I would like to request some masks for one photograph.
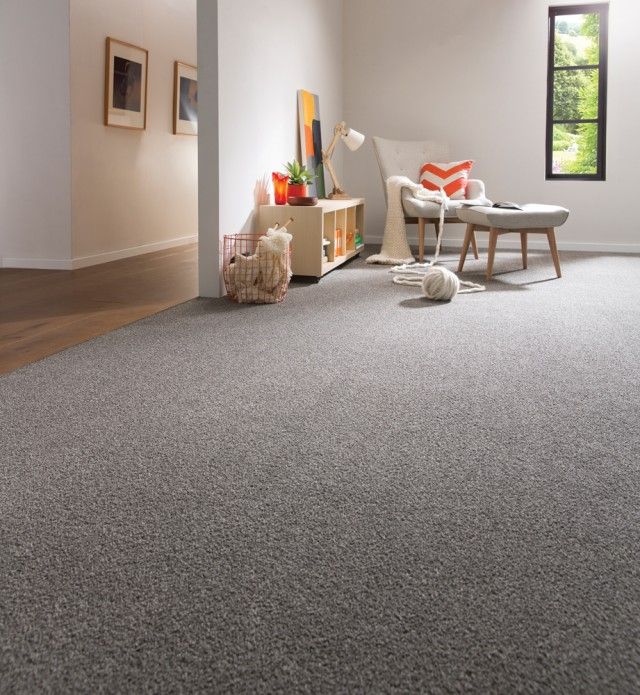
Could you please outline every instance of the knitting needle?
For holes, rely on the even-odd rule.
[[[282,225],[281,225],[278,223],[275,224],[274,229],[278,229],[281,226],[285,228],[287,228],[289,224],[293,222],[295,218],[291,217]]]

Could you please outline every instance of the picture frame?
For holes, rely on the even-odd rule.
[[[130,43],[107,37],[106,43],[104,112],[104,122],[105,126],[138,130],[145,130],[147,122],[148,70],[148,50]]]
[[[173,130],[174,134],[198,136],[198,86],[197,67],[180,61],[174,61],[174,89],[173,112]]]

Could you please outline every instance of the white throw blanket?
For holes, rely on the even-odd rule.
[[[420,183],[416,183],[404,176],[391,176],[386,181],[388,207],[382,247],[380,253],[367,258],[367,263],[377,263],[394,265],[411,263],[415,262],[407,240],[404,210],[402,202],[402,188],[410,189],[414,197],[418,199],[438,203],[440,207],[439,229],[443,230],[445,212],[448,208],[448,197],[442,189],[437,192],[428,190]]]

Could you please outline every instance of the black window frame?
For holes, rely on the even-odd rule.
[[[606,181],[606,137],[608,50],[608,21],[609,3],[591,3],[587,4],[549,6],[547,93],[546,140],[546,180],[579,180]],[[564,15],[588,14],[599,13],[599,65],[555,66],[555,31],[556,17]],[[568,123],[596,123],[598,128],[596,174],[579,174],[553,173],[553,125]],[[556,72],[566,70],[595,69],[599,69],[598,100],[598,115],[596,119],[576,119],[570,120],[553,118],[554,80]]]

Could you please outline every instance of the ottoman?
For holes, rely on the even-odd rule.
[[[526,204],[519,210],[483,206],[461,207],[458,211],[458,218],[468,224],[458,267],[459,273],[463,269],[468,249],[476,230],[489,230],[489,244],[486,277],[491,279],[498,236],[507,233],[520,233],[523,269],[527,269],[527,246],[528,234],[546,234],[557,275],[557,278],[562,277],[555,236],[555,228],[565,223],[570,211],[558,206],[535,204]]]

